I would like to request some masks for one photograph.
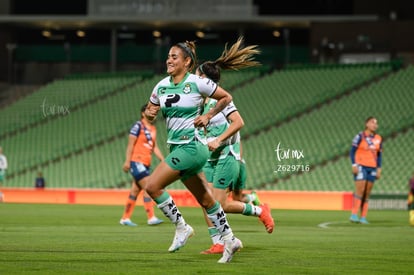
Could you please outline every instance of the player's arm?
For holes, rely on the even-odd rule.
[[[216,150],[221,144],[229,138],[236,134],[244,125],[244,122],[239,112],[237,111],[233,111],[233,112],[229,114],[227,118],[230,123],[229,127],[219,136],[215,139],[208,143],[208,148],[212,151]]]
[[[352,165],[352,172],[355,176],[359,171],[358,165],[355,160],[355,155],[359,145],[361,141],[361,135],[359,134],[355,136],[353,140],[351,149],[349,154]]]
[[[133,150],[133,148],[136,142],[137,138],[135,135],[130,134],[128,138],[128,143],[126,149],[125,161],[123,166],[123,170],[124,172],[128,172],[130,168],[130,163]]]
[[[210,119],[223,110],[232,100],[232,96],[225,90],[219,86],[217,86],[215,91],[214,92],[210,97],[217,100],[217,101],[216,105],[212,108],[205,114],[199,116],[195,119],[194,123],[195,127],[205,127],[209,124]]]
[[[243,158],[243,152],[242,143],[241,139],[239,143],[240,151],[240,156],[242,160]]]
[[[155,142],[154,147],[154,151],[153,151],[156,157],[161,161],[165,160],[164,159],[164,157],[162,153],[157,144],[157,142]]]
[[[376,177],[378,180],[381,176],[382,170],[381,166],[382,168],[382,143],[381,141],[380,148],[380,149],[377,154],[377,169]]]

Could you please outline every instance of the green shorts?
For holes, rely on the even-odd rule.
[[[213,183],[213,187],[219,189],[225,189],[229,188],[230,190],[234,189],[239,177],[240,167],[240,162],[231,155],[229,155],[225,158],[214,161],[208,161],[203,169],[205,173],[208,182]]]
[[[246,169],[246,165],[245,163],[240,161],[240,167],[239,176],[237,181],[232,190],[244,190],[246,187],[247,173]]]
[[[209,152],[208,147],[200,142],[196,141],[191,141],[190,143],[184,144],[172,144],[170,148],[170,153],[165,159],[166,162],[172,169],[180,171],[181,180],[184,181],[191,177],[200,173],[208,158]]]
[[[0,182],[3,182],[5,179],[5,170],[0,170]]]

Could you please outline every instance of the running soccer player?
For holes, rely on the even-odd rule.
[[[172,244],[167,251],[174,252],[182,248],[194,233],[193,228],[187,224],[182,214],[166,189],[166,187],[175,181],[180,179],[206,211],[209,218],[223,239],[226,246],[218,263],[227,263],[231,261],[234,255],[242,246],[242,242],[235,237],[221,205],[212,195],[205,182],[202,169],[208,157],[208,149],[204,140],[197,133],[197,128],[202,128],[207,126],[211,118],[221,111],[231,102],[232,98],[230,94],[211,80],[201,78],[191,73],[196,63],[195,43],[187,41],[175,44],[170,48],[166,62],[167,72],[169,76],[164,78],[154,87],[148,105],[154,117],[160,110],[166,119],[168,143],[170,147],[170,154],[155,169],[149,177],[146,187],[147,193],[152,197],[166,217],[175,225],[175,234]],[[217,100],[216,106],[207,113],[200,115],[205,97],[210,97]]]
[[[210,122],[204,130],[200,131],[200,135],[206,135],[210,152],[210,156],[204,168],[205,174],[208,182],[212,188],[214,197],[221,203],[225,212],[230,213],[237,213],[249,216],[257,216],[264,225],[268,233],[273,233],[274,221],[271,215],[269,207],[265,204],[259,205],[255,205],[260,203],[255,193],[249,194],[243,194],[246,176],[245,164],[242,160],[241,153],[240,130],[244,125],[243,119],[232,101],[226,108],[210,120]],[[229,69],[236,70],[260,65],[261,64],[253,59],[254,54],[260,53],[256,45],[243,47],[244,40],[242,36],[227,50],[227,44],[221,56],[214,61],[207,61],[199,65],[195,73],[201,77],[206,77],[219,84],[221,76],[221,69]],[[207,218],[208,229],[213,245],[208,249],[200,253],[204,254],[213,254],[220,253],[224,247],[219,235]],[[204,112],[208,112],[210,109],[215,107],[216,101],[207,97],[204,107]],[[227,200],[229,192],[232,192],[233,200]],[[246,201],[252,200],[257,204],[252,204]]]
[[[414,226],[414,172],[408,182],[408,194],[407,207],[409,211],[409,221],[411,226]]]

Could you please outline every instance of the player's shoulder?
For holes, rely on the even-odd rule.
[[[383,137],[382,139],[382,136],[376,133],[374,137],[376,139],[382,141]]]
[[[195,83],[199,85],[218,85],[210,79],[206,77],[202,77],[191,73],[188,77],[187,76],[186,82],[190,82]]]
[[[165,77],[158,82],[155,86],[155,87],[166,86],[170,84],[170,76],[167,76]]]
[[[363,135],[363,131],[361,131],[357,133],[354,137],[354,138],[359,137],[360,139]]]
[[[363,131],[361,131],[357,133],[353,138],[352,142],[354,145],[359,143],[361,140],[363,135]]]
[[[166,76],[160,80],[159,83],[161,83],[168,82],[169,84],[170,80],[171,77],[170,76]]]
[[[142,124],[142,122],[140,121],[136,121],[132,126],[130,130],[130,133],[135,134],[136,134],[140,131]]]

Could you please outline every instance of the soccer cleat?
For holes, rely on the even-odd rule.
[[[169,248],[168,251],[170,252],[174,252],[178,250],[185,245],[188,239],[194,235],[194,231],[192,227],[190,225],[186,224],[184,229],[178,229],[177,227],[173,242]]]
[[[222,254],[224,251],[224,244],[221,244],[218,243],[214,244],[208,249],[201,252],[199,253],[202,254]]]
[[[256,192],[254,191],[252,191],[251,194],[252,195],[254,196],[254,200],[252,201],[253,205],[258,206],[261,204],[260,200]]]
[[[235,237],[233,237],[231,238],[233,239],[224,241],[224,248],[223,255],[218,261],[218,263],[227,263],[231,261],[235,253],[240,250],[243,246],[241,241]]]
[[[359,221],[361,224],[369,224],[369,223],[365,217],[361,217]]]
[[[351,215],[349,220],[354,223],[359,223],[360,221],[357,215],[355,214],[353,214]]]
[[[275,225],[274,220],[271,215],[270,209],[269,208],[267,204],[263,204],[259,207],[262,209],[262,212],[260,216],[259,217],[260,221],[265,225],[266,230],[269,234],[273,232],[274,226]]]
[[[163,223],[163,220],[158,218],[154,216],[155,217],[153,217],[149,219],[148,218],[147,224],[150,225],[157,225]]]
[[[138,225],[134,223],[129,219],[121,219],[120,222],[121,225],[132,226],[136,226]]]

